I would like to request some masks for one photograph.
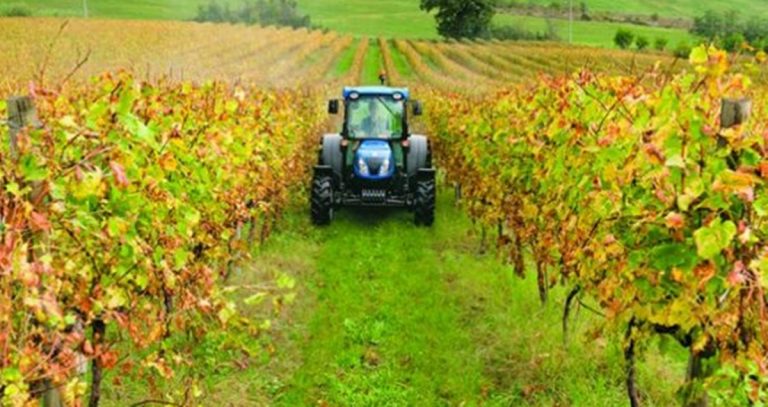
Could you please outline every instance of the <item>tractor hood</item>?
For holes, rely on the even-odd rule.
[[[355,153],[353,168],[356,176],[363,179],[374,180],[381,180],[391,178],[394,174],[395,164],[392,150],[388,142],[380,140],[365,140],[360,144]]]

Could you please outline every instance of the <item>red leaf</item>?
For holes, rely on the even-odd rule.
[[[90,341],[86,340],[83,344],[82,349],[84,354],[87,355],[92,355],[94,352],[93,346],[91,345]]]
[[[741,285],[746,282],[746,277],[744,273],[745,267],[742,261],[736,261],[732,270],[729,274],[727,278],[728,282],[732,285],[737,286]]]
[[[99,361],[100,361],[105,369],[110,369],[114,367],[118,362],[118,358],[116,352],[112,351],[105,351],[98,356]]]
[[[681,229],[684,225],[684,217],[680,214],[675,212],[671,212],[665,217],[667,227],[671,229]]]
[[[123,167],[118,163],[112,160],[109,165],[113,173],[116,182],[119,187],[126,187],[130,184],[125,174]]]
[[[31,227],[35,231],[47,231],[51,229],[51,225],[46,215],[33,211],[30,216]]]

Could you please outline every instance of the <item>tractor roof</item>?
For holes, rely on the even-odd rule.
[[[345,87],[343,91],[343,98],[348,99],[352,93],[357,93],[362,96],[391,96],[395,94],[401,94],[405,100],[409,99],[409,92],[408,88],[398,88],[379,86],[363,86],[361,87]]]

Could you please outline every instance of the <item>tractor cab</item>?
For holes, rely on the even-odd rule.
[[[404,147],[408,145],[409,132],[408,121],[409,90],[405,88],[375,87],[347,87],[343,92],[344,119],[340,135],[344,141],[345,146],[343,159],[345,166],[351,168],[358,179],[365,180],[384,180],[394,178],[398,169],[402,170],[405,164]],[[338,113],[338,101],[332,100],[329,105],[329,113]],[[417,101],[413,103],[420,108],[414,110],[415,115],[419,115],[421,110]]]
[[[432,225],[434,214],[434,170],[431,166],[431,151],[427,137],[410,133],[408,114],[421,115],[422,109],[420,102],[410,100],[409,89],[380,86],[365,87],[345,87],[342,92],[343,100],[329,100],[328,111],[332,114],[339,114],[343,107],[343,120],[339,134],[327,134],[322,137],[318,160],[313,180],[312,203],[312,218],[317,225],[330,223],[334,208],[356,205],[369,206],[397,206],[410,208],[416,212],[416,221],[420,224]]]

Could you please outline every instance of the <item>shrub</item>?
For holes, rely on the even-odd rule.
[[[731,33],[724,38],[722,42],[722,48],[729,52],[733,52],[738,51],[741,47],[746,41],[744,35],[740,33]]]
[[[636,47],[639,51],[643,51],[644,50],[649,46],[650,42],[648,38],[644,36],[638,36],[635,42]]]
[[[32,16],[31,10],[25,7],[21,6],[12,6],[12,7],[5,9],[0,10],[0,16],[9,17],[28,17]]]
[[[658,51],[664,51],[666,48],[668,44],[668,40],[665,38],[660,37],[656,39],[654,43],[654,48]]]
[[[673,55],[678,58],[688,58],[692,50],[691,46],[686,42],[680,42],[676,47],[673,52]]]
[[[558,40],[559,38],[556,32],[548,26],[548,30],[545,32],[534,32],[518,27],[506,25],[495,25],[490,28],[490,37],[501,40],[545,41],[551,41]]]
[[[619,48],[624,49],[628,49],[632,44],[634,40],[634,35],[631,31],[623,29],[619,29],[616,33],[614,38],[614,42]]]

